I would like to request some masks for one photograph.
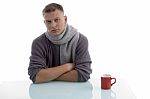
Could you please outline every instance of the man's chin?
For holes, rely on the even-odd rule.
[[[51,32],[52,35],[57,36],[61,34],[62,33],[55,32]]]

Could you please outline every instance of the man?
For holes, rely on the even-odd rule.
[[[62,6],[58,4],[54,3],[53,3],[46,5],[43,11],[44,22],[47,28],[47,31],[33,41],[32,46],[30,60],[28,71],[30,78],[33,82],[34,83],[41,83],[48,82],[53,80],[70,81],[77,82],[77,81],[81,82],[86,81],[90,78],[90,74],[92,73],[91,66],[91,61],[88,49],[88,41],[86,37],[80,33],[73,27],[67,24],[67,16],[64,16],[64,11]]]

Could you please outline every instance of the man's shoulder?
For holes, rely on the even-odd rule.
[[[88,42],[88,40],[86,36],[80,33],[79,36],[78,44]]]

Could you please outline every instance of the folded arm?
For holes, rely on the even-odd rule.
[[[68,72],[63,74],[54,80],[60,80],[67,81],[74,82],[78,81],[78,74],[77,70],[72,70]]]
[[[42,69],[38,72],[35,78],[35,83],[40,83],[47,82],[53,80],[57,80],[72,81],[77,81],[77,74],[74,69],[74,64],[70,63],[66,63],[66,64],[59,66],[50,68]],[[72,78],[71,76],[72,74]]]

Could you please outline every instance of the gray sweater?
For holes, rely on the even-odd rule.
[[[32,46],[31,52],[30,61],[28,69],[28,73],[30,77],[30,78],[34,83],[35,81],[35,77],[37,73],[38,73],[40,69],[49,68],[61,65],[63,64],[60,64],[60,45],[53,44],[45,35],[46,34],[43,34],[37,38],[33,41]],[[75,52],[75,69],[77,70],[78,74],[78,81],[87,81],[90,77],[91,72],[92,74],[91,63],[92,63],[91,60],[88,49],[88,41],[86,37],[84,35],[80,34],[79,33],[79,38]],[[74,62],[72,61],[74,60],[70,60],[70,63]]]

